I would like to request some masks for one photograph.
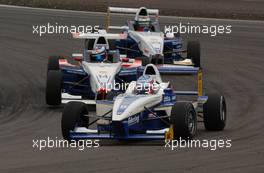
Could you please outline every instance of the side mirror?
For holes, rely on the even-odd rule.
[[[129,29],[129,27],[127,26],[122,26],[122,29],[126,31],[130,30]]]
[[[121,58],[121,62],[129,62],[129,58]]]
[[[174,34],[170,32],[166,33],[166,38],[174,38]]]
[[[121,58],[121,60],[120,58],[121,62],[126,63],[134,63],[135,61],[135,59],[127,58]]]
[[[129,29],[129,27],[127,26],[110,26],[107,28],[114,30],[119,30],[128,31]]]
[[[75,61],[81,62],[83,59],[83,54],[72,54],[72,58],[73,57]]]

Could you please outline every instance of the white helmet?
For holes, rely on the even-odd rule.
[[[150,22],[151,21],[148,13],[147,8],[143,7],[141,7],[136,14],[135,19],[136,22]]]

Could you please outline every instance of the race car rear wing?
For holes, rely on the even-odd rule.
[[[116,34],[108,33],[104,32],[106,33],[75,33],[71,34],[73,35],[73,38],[80,39],[97,39],[99,37],[103,37],[108,40],[112,39],[116,40],[115,39],[117,40],[118,39],[125,39],[127,38],[127,34],[126,33],[122,34]]]
[[[131,14],[135,14],[141,9],[139,8],[132,8],[116,7],[108,7],[108,12],[117,13]],[[151,15],[159,15],[159,10],[157,9],[147,9],[148,14]]]
[[[124,29],[124,26],[112,26],[110,25],[111,19],[110,21],[111,15],[111,14],[115,13],[124,14],[135,14],[135,15],[144,7],[138,8],[131,8],[115,7],[108,7],[106,19],[106,30],[108,31],[110,29]],[[147,13],[150,15],[154,15],[156,18],[157,20],[159,15],[159,10],[157,9],[147,9]]]
[[[197,75],[197,91],[175,91],[175,94],[178,95],[192,95],[199,96],[199,97],[203,96],[203,91],[202,74],[202,69],[198,67],[183,67],[185,68],[175,66],[170,69],[162,68],[158,68],[161,74],[171,74],[178,75],[176,74],[183,75]]]
[[[192,75],[197,76],[197,90],[193,91],[175,91],[175,94],[178,95],[184,95],[184,96],[188,95],[192,96],[191,95],[200,97],[203,96],[203,91],[202,72],[202,68],[189,66],[185,66],[167,65],[168,64],[165,65],[157,66],[157,68],[160,74],[163,75]],[[119,74],[120,76],[124,76],[141,75],[143,72],[145,68],[144,66],[139,66],[141,67],[129,68],[125,68],[121,70]]]
[[[174,93],[177,95],[196,95],[200,97],[204,96],[203,95],[203,89],[202,74],[202,70],[200,67],[198,71],[196,72],[198,73],[194,73],[197,75],[197,91],[175,91]]]

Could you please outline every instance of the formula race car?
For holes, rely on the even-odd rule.
[[[85,49],[83,54],[73,54],[74,59],[78,61],[78,65],[75,65],[68,63],[67,59],[59,56],[53,56],[49,58],[48,67],[46,89],[46,103],[49,105],[58,105],[62,103],[66,103],[73,100],[81,100],[93,104],[95,99],[106,99],[111,91],[115,84],[114,82],[121,83],[128,82],[137,78],[124,70],[121,74],[122,68],[119,52],[118,50],[112,50],[108,43],[113,39],[121,39],[123,38],[121,34],[109,34],[105,33],[97,34],[84,34],[73,34],[74,38],[87,39],[94,40],[93,44],[93,48],[89,50]]]
[[[161,64],[165,63],[165,64],[188,65],[198,67],[200,67],[200,46],[199,41],[189,41],[187,44],[187,50],[183,49],[183,44],[182,39],[179,34],[175,34],[168,33],[164,34],[160,29],[159,21],[158,20],[159,10],[155,9],[147,9],[144,7],[138,8],[129,8],[109,7],[107,13],[107,20],[106,25],[107,31],[111,29],[119,29],[128,34],[127,39],[116,41],[116,46],[120,51],[121,54],[126,54],[130,58],[139,58],[142,60],[142,64],[146,65],[150,63]],[[134,20],[128,20],[125,26],[111,26],[110,21],[111,13],[136,14]],[[155,19],[153,21],[152,19],[150,15],[155,15]],[[186,57],[182,55],[187,54]]]
[[[78,62],[78,65],[71,64],[64,58],[60,56],[53,56],[49,58],[48,67],[46,89],[46,103],[49,105],[61,105],[59,104],[75,100],[84,100],[86,103],[95,104],[95,100],[109,99],[118,93],[126,91],[122,87],[115,88],[116,85],[120,86],[120,85],[131,82],[132,80],[136,80],[139,75],[143,72],[144,68],[140,60],[130,59],[125,56],[121,56],[118,49],[116,49],[114,43],[116,39],[122,40],[127,38],[127,34],[109,34],[104,30],[100,30],[98,34],[92,33],[77,33],[72,36],[75,38],[85,40],[85,48],[83,54],[73,54],[73,58]],[[188,73],[195,72],[198,68],[187,66],[178,67],[170,65],[157,66],[161,73],[168,73],[172,74],[179,73]]]
[[[190,139],[196,135],[198,118],[201,117],[207,130],[224,130],[226,119],[226,104],[224,96],[216,94],[211,94],[207,96],[202,96],[202,73],[200,69],[196,73],[198,77],[198,91],[173,91],[169,82],[162,81],[158,70],[155,65],[149,63],[144,70],[143,74],[137,80],[130,83],[125,93],[115,97],[113,101],[102,101],[98,100],[96,104],[96,116],[91,114],[89,109],[85,103],[79,102],[71,102],[66,105],[62,114],[61,126],[63,138],[69,140],[92,139],[105,139],[128,140],[169,140],[181,138]],[[195,96],[196,100],[188,101],[178,100],[178,95],[190,95]],[[96,129],[90,127],[96,123]],[[91,118],[96,118],[92,122]]]

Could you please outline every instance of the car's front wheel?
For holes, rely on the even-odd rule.
[[[59,60],[61,59],[65,59],[61,56],[50,56],[48,60],[47,71],[47,72],[51,70],[60,70],[59,64]]]
[[[81,102],[70,102],[65,105],[62,115],[61,123],[61,127],[62,135],[65,140],[71,140],[70,133],[72,131],[76,128],[74,127],[88,127],[89,123],[88,110],[85,104]]]
[[[187,139],[192,139],[195,135],[197,131],[197,117],[196,112],[192,104],[188,102],[178,102],[172,107],[171,114],[171,119],[170,117],[171,124],[173,127],[174,140],[175,139],[180,139],[178,138]]]

